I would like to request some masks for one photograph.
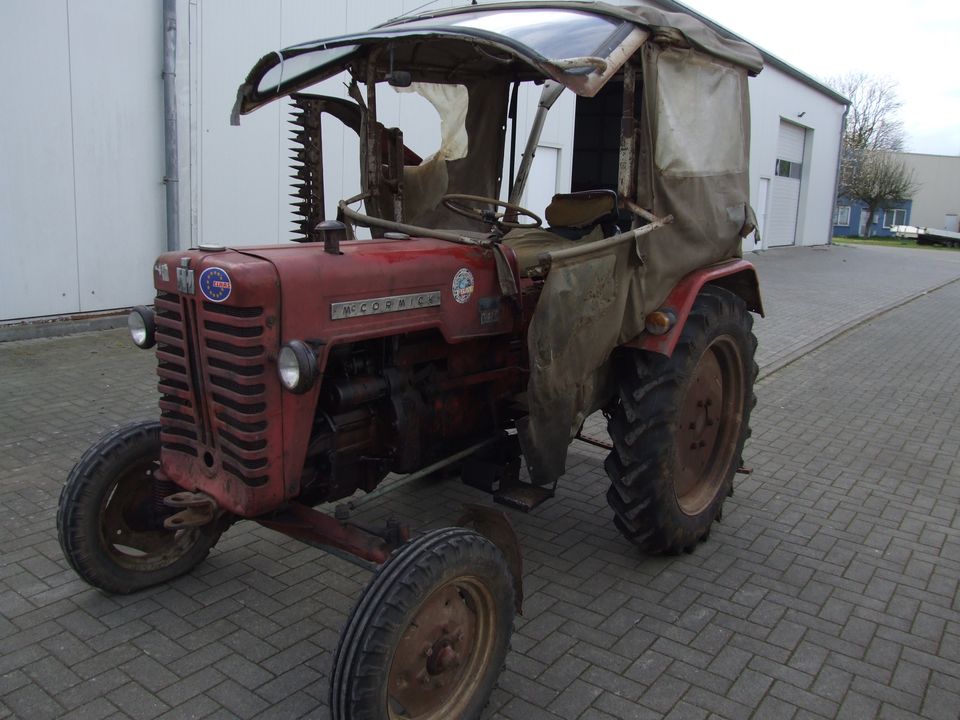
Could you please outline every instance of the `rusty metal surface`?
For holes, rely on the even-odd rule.
[[[290,141],[293,152],[291,166],[295,196],[299,202],[293,202],[294,212],[300,219],[296,222],[298,229],[293,232],[301,236],[300,241],[316,242],[315,227],[325,219],[324,200],[322,133],[321,121],[326,99],[299,94],[291,96],[292,117],[289,121],[294,128]]]
[[[637,160],[636,155],[637,121],[635,114],[636,85],[637,73],[631,63],[627,62],[623,68],[623,88],[620,147],[618,174],[618,195],[626,201],[636,201],[636,193],[637,179],[636,166]]]
[[[608,450],[613,450],[614,446],[612,443],[584,435],[581,430],[574,438],[591,445]]]
[[[161,465],[166,477],[185,490],[207,492],[223,510],[243,516],[258,515],[273,509],[299,488],[285,485],[279,415],[283,398],[273,359],[279,346],[278,279],[274,267],[253,256],[233,251],[214,252],[191,250],[161,255],[155,266],[156,350],[161,430]],[[180,294],[171,273],[165,275],[156,268],[187,265],[199,279],[208,270],[222,274],[230,290],[219,303],[204,298],[199,288],[194,294]]]
[[[451,582],[431,594],[419,608],[415,617],[399,640],[389,671],[388,685],[390,697],[405,709],[407,717],[433,717],[438,710],[448,710],[455,693],[462,694],[462,685],[477,681],[466,674],[471,665],[469,661],[475,650],[482,653],[485,648],[476,648],[486,640],[485,635],[478,635],[478,630],[490,621],[476,617],[476,612],[486,606],[482,603],[466,603],[463,597],[477,591],[468,584]]]
[[[265,517],[256,518],[257,523],[313,545],[334,548],[361,559],[378,564],[384,563],[392,551],[408,537],[408,532],[400,527],[398,532],[393,532],[388,528],[384,530],[384,535],[392,534],[396,536],[396,542],[389,542],[385,538],[353,525],[343,523],[332,517],[314,509],[298,503],[292,503],[276,513]]]
[[[172,530],[189,527],[197,527],[205,525],[213,521],[216,515],[217,503],[212,497],[203,493],[196,493],[184,491],[163,498],[163,505],[172,508],[178,508],[179,511],[165,518],[163,524],[165,528]]]
[[[668,332],[662,335],[654,335],[643,333],[623,346],[660,353],[668,357],[672,355],[695,300],[701,288],[709,282],[731,289],[729,283],[731,278],[739,278],[739,283],[756,288],[755,300],[751,300],[750,293],[745,299],[749,310],[762,313],[762,306],[758,306],[759,298],[759,283],[754,266],[748,261],[741,259],[733,259],[705,268],[693,271],[684,277],[673,289],[660,307],[669,310],[676,316],[676,322]]]
[[[507,515],[503,512],[487,506],[472,503],[463,505],[463,510],[456,524],[473,529],[485,537],[497,547],[503,555],[513,576],[515,607],[518,614],[523,615],[523,564],[521,548],[515,531]]]
[[[678,416],[675,449],[677,464],[674,475],[675,490],[678,504],[685,513],[694,516],[705,510],[715,499],[718,489],[729,475],[731,467],[736,468],[739,464],[739,458],[734,456],[740,434],[745,402],[744,387],[746,382],[741,354],[736,343],[730,336],[720,335],[705,351],[691,375],[685,396],[682,400]]]

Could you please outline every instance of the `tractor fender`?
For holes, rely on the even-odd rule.
[[[623,346],[657,353],[670,357],[676,346],[695,300],[704,285],[709,284],[721,287],[732,292],[744,300],[748,310],[757,313],[763,318],[764,314],[757,272],[753,264],[743,259],[735,259],[696,270],[682,278],[657,309],[672,313],[676,319],[672,326],[664,335],[654,335],[645,331]]]
[[[475,530],[496,546],[504,556],[513,577],[515,604],[516,612],[522,616],[523,596],[523,583],[522,556],[518,539],[511,523],[505,513],[490,507],[476,504],[464,504],[461,516],[456,525]]]

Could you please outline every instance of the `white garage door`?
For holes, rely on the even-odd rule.
[[[795,241],[800,195],[805,129],[781,120],[779,131],[776,166],[771,191],[769,216],[767,220],[767,246],[793,245]]]

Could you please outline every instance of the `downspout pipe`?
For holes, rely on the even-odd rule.
[[[165,138],[165,174],[163,180],[166,191],[166,251],[176,251],[180,249],[179,232],[179,188],[178,165],[177,109],[176,90],[176,47],[177,25],[176,0],[163,0],[163,19],[164,35],[162,73],[164,100]]]
[[[833,239],[832,241],[834,227],[833,220],[837,206],[842,162],[844,149],[844,140],[850,106],[851,105],[847,104],[842,115],[840,143],[838,153],[836,169],[834,181],[833,204],[830,217],[830,223],[827,240],[827,245],[833,245]]]

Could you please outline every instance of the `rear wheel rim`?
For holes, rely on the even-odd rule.
[[[741,352],[734,338],[728,335],[722,335],[715,338],[700,357],[688,383],[685,394],[680,403],[675,451],[676,459],[674,485],[678,505],[685,514],[692,516],[700,514],[712,504],[730,472],[743,423],[745,375]]]
[[[481,580],[475,577],[460,577],[446,583],[435,590],[419,606],[395,647],[388,675],[387,699],[389,720],[440,720],[463,716],[482,682],[483,672],[494,652],[497,636],[496,609],[492,595]]]

